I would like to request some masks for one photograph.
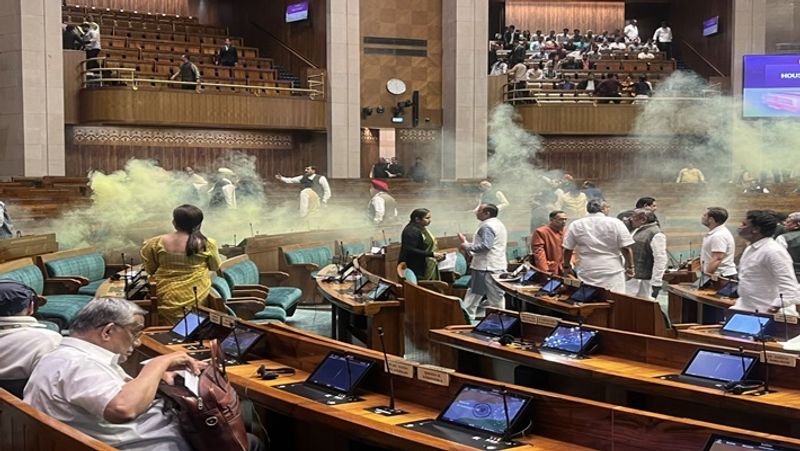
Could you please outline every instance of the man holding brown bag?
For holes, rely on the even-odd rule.
[[[194,359],[182,351],[156,357],[144,365],[136,378],[131,377],[118,365],[127,359],[139,345],[144,325],[144,310],[129,301],[115,298],[95,298],[80,310],[70,325],[70,337],[64,339],[59,347],[42,358],[32,373],[24,392],[24,400],[41,411],[93,437],[119,449],[149,451],[192,451],[192,446],[184,435],[177,416],[164,406],[164,400],[156,396],[161,381],[173,385],[175,378],[174,371],[183,369],[198,376],[208,364]],[[263,446],[255,436],[248,436],[249,444],[231,443],[230,450],[260,450]]]

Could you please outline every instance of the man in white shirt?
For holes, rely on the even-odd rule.
[[[654,53],[650,53],[649,49],[647,47],[643,47],[641,51],[641,52],[638,53],[637,58],[640,60],[647,60],[654,59],[655,57]]]
[[[653,210],[641,208],[635,210],[630,219],[635,230],[632,237],[634,241],[633,250],[635,276],[626,282],[626,292],[631,295],[647,299],[656,299],[663,284],[663,275],[666,269],[667,263],[666,237],[659,227],[657,219]]]
[[[728,218],[728,213],[726,209],[719,207],[709,207],[704,212],[700,222],[709,230],[703,238],[700,257],[701,273],[707,276],[717,274],[728,278],[736,276],[737,270],[734,262],[735,246],[734,238],[728,228],[724,225]]]
[[[587,284],[606,288],[611,291],[625,293],[625,277],[635,276],[632,246],[635,243],[623,222],[618,219],[606,216],[610,205],[604,200],[592,199],[587,204],[586,210],[589,214],[585,217],[574,221],[569,227],[563,241],[564,253],[563,271],[566,275],[572,272],[571,262],[573,251],[577,250],[579,262],[576,271],[579,279]],[[623,257],[625,264],[623,268]]]
[[[209,200],[209,207],[216,208],[225,207],[231,209],[237,209],[236,188],[236,183],[238,179],[233,171],[228,168],[223,167],[218,169],[217,179],[212,187],[208,192]]]
[[[638,23],[636,19],[633,19],[624,27],[623,32],[627,41],[628,42],[632,42],[636,41],[639,37]]]
[[[457,234],[461,240],[461,249],[473,256],[470,266],[471,279],[468,290],[463,300],[462,306],[471,319],[484,316],[486,306],[504,308],[504,294],[494,281],[492,276],[506,271],[508,265],[506,256],[507,238],[507,229],[497,217],[499,210],[494,204],[481,204],[476,213],[476,218],[481,222],[473,238],[473,242],[468,242],[462,233]]]
[[[795,274],[800,282],[800,212],[795,212],[788,215],[787,219],[784,222],[784,228],[782,233],[776,237],[776,242],[786,248],[793,260]]]
[[[744,239],[750,243],[740,258],[739,269],[738,298],[732,309],[755,311],[766,313],[775,313],[783,309],[784,313],[798,315],[795,304],[800,303],[800,286],[795,278],[792,259],[787,250],[772,238],[779,220],[772,212],[760,210],[752,210],[747,212],[738,233]]]
[[[0,280],[0,386],[21,398],[23,388],[32,371],[42,356],[56,348],[61,341],[61,335],[41,324],[32,316],[35,309],[36,295],[33,289],[21,283],[10,280]]]
[[[666,21],[662,21],[660,27],[654,32],[653,39],[658,46],[659,50],[666,53],[666,59],[672,59],[672,43],[673,37],[671,28],[668,26]]]
[[[300,193],[300,205],[299,209],[301,218],[307,216],[310,211],[311,200],[316,197],[317,203],[321,200],[322,204],[327,204],[331,196],[331,192],[329,184],[325,176],[320,175],[316,173],[316,167],[308,165],[304,169],[304,174],[293,177],[285,177],[280,174],[276,174],[275,178],[285,183],[296,184],[301,184],[303,188]]]

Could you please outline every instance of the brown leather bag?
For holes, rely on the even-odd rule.
[[[210,365],[201,372],[198,388],[199,397],[194,395],[189,389],[182,385],[168,385],[162,381],[159,386],[159,392],[173,404],[176,408],[184,437],[192,446],[195,451],[248,451],[248,439],[237,393],[230,384],[227,377],[224,358],[215,339],[207,343],[211,352]]]

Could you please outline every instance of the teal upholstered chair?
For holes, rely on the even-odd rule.
[[[257,323],[262,322],[276,321],[285,322],[287,316],[286,312],[282,307],[269,305],[265,304],[264,298],[245,296],[239,297],[235,297],[226,279],[215,274],[211,275],[212,282],[210,295],[208,301],[209,307],[215,310],[227,313],[240,318]]]
[[[336,253],[340,255],[342,248],[349,257],[351,257],[362,254],[369,250],[366,244],[356,242],[350,243],[336,242]]]
[[[303,295],[299,288],[286,286],[277,286],[281,281],[287,279],[290,275],[280,272],[260,272],[255,263],[246,255],[241,255],[227,260],[221,264],[219,272],[227,282],[231,290],[233,297],[247,296],[252,297],[259,297],[265,300],[267,306],[279,307],[284,310],[286,315],[292,316]],[[271,286],[266,284],[272,282]]]
[[[64,280],[46,281],[40,269],[33,262],[32,258],[27,258],[0,264],[0,279],[14,280],[27,285],[33,289],[37,295],[44,296],[47,302],[39,308],[36,314],[37,318],[56,323],[60,329],[67,329],[71,321],[80,309],[91,300],[92,296],[80,294],[65,294],[71,287],[78,286],[77,281]]]
[[[283,246],[279,247],[279,268],[289,275],[288,284],[292,286],[299,287],[302,291],[304,299],[317,302],[321,299],[316,296],[317,292],[315,276],[320,269],[333,263],[333,254],[330,248],[331,244],[313,243]]]
[[[107,267],[103,256],[91,247],[42,255],[37,257],[39,265],[43,270],[45,279],[69,279],[78,280],[81,285],[77,287],[76,294],[94,296],[99,286],[107,280]]]
[[[397,272],[398,278],[401,282],[405,280],[413,284],[418,285],[433,291],[444,294],[451,294],[450,286],[446,282],[437,280],[419,280],[414,272],[408,268],[405,262],[402,262],[397,265]]]
[[[471,278],[469,274],[469,270],[465,256],[459,251],[456,255],[456,264],[454,274],[454,279],[452,285],[452,287],[456,289],[465,290],[468,288]]]

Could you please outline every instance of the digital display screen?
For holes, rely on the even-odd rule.
[[[324,359],[309,377],[306,382],[323,387],[345,393],[351,393],[363,378],[374,363],[372,361],[362,360],[356,357],[349,355],[345,355],[332,352]]]
[[[182,338],[185,338],[190,336],[204,323],[207,318],[207,316],[199,314],[193,311],[189,311],[179,322],[175,324],[171,330],[172,333]]]
[[[533,270],[529,270],[525,272],[520,281],[521,283],[525,284],[529,284],[533,283],[534,279],[537,274],[537,272]]]
[[[685,375],[728,382],[745,379],[755,362],[755,358],[748,356],[743,356],[704,350],[700,349],[695,355],[684,371]]]
[[[743,116],[747,118],[772,117],[800,117],[800,55],[745,55],[743,63]]]
[[[498,337],[507,334],[513,334],[513,329],[519,325],[519,318],[516,316],[503,313],[492,312],[477,324],[473,330],[475,332]]]
[[[371,290],[366,296],[367,300],[375,301],[382,299],[383,295],[392,287],[388,283],[380,281],[375,289]]]
[[[576,302],[586,302],[594,300],[599,290],[595,287],[581,285],[571,296],[570,299]]]
[[[547,294],[553,294],[562,284],[563,283],[559,280],[555,279],[551,279],[541,288],[540,292]]]
[[[731,316],[724,325],[722,329],[723,333],[730,333],[755,337],[761,336],[762,326],[764,330],[771,323],[772,319],[768,317],[763,317],[737,313]]]
[[[360,293],[365,286],[370,282],[369,277],[363,274],[361,274],[356,280],[354,284],[354,293],[356,294]]]
[[[263,335],[262,332],[242,326],[236,326],[221,344],[222,349],[226,355],[237,359],[241,358],[249,352],[249,351]]]
[[[468,385],[464,385],[449,406],[440,415],[439,420],[500,435],[504,434],[516,421],[523,412],[530,399],[514,393],[504,394],[499,390]]]
[[[285,23],[288,23],[300,21],[308,19],[309,7],[309,1],[299,2],[300,3],[289,4],[286,9]]]
[[[719,16],[715,16],[704,21],[703,24],[703,36],[709,36],[718,33],[719,29]]]
[[[730,298],[738,298],[738,282],[728,282],[724,287],[717,292],[718,296]]]
[[[594,344],[597,340],[598,332],[577,327],[572,327],[559,325],[545,338],[541,348],[574,354],[584,353],[589,346]]]
[[[738,438],[718,435],[714,434],[710,438],[703,451],[740,451],[744,450],[757,451],[795,451],[800,450],[800,448],[788,447],[781,445],[764,442],[747,440]]]

